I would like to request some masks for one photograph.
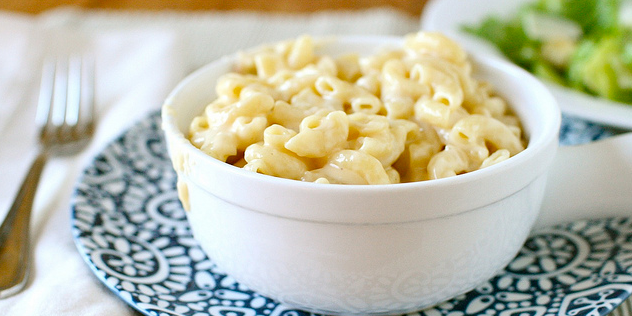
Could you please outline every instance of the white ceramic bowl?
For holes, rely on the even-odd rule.
[[[509,160],[479,171],[444,179],[413,183],[365,186],[351,185],[324,185],[277,178],[246,171],[211,158],[196,148],[184,137],[190,121],[214,98],[215,79],[231,69],[234,56],[228,56],[210,64],[191,75],[175,88],[164,104],[162,118],[169,151],[178,175],[178,188],[195,237],[203,249],[218,266],[241,283],[263,295],[300,309],[329,314],[388,314],[409,312],[433,305],[472,289],[502,269],[519,251],[537,218],[545,187],[547,172],[558,148],[559,110],[553,97],[541,83],[519,68],[499,59],[474,57],[477,76],[491,82],[521,118],[529,143],[526,149]],[[339,37],[322,40],[322,53],[359,52],[369,54],[386,45],[401,45],[402,39],[380,37],[358,38]]]

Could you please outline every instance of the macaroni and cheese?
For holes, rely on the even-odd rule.
[[[339,56],[318,55],[316,42],[308,36],[263,47],[251,52],[240,54],[234,72],[223,75],[216,84],[217,97],[191,122],[189,138],[194,145],[212,157],[245,169],[272,176],[319,183],[354,184],[385,184],[428,180],[453,176],[483,168],[505,160],[523,150],[525,145],[519,120],[510,110],[505,101],[494,94],[491,86],[472,77],[472,65],[466,53],[457,43],[438,33],[420,32],[407,35],[401,48],[386,50],[370,56],[347,54]]]

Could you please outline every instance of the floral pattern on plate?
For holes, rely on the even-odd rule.
[[[76,188],[72,203],[72,231],[78,249],[99,280],[130,305],[146,315],[298,316],[312,314],[285,306],[251,291],[220,270],[204,253],[193,238],[175,189],[176,177],[167,154],[160,127],[160,113],[153,113],[125,133],[101,152],[86,169]],[[535,231],[513,261],[499,274],[474,290],[426,310],[408,315],[432,316],[498,315],[502,316],[607,315],[632,293],[632,219],[613,218],[575,222]],[[561,144],[581,143],[612,135],[600,126],[565,118],[561,131]]]

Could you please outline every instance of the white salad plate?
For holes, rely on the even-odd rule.
[[[154,113],[124,133],[97,155],[84,171],[73,194],[71,216],[73,237],[80,253],[99,280],[129,305],[146,315],[188,315],[192,316],[225,315],[298,316],[312,314],[293,309],[256,293],[241,285],[218,268],[204,253],[194,239],[176,191],[176,174],[168,157],[160,125],[160,113]],[[632,218],[608,218],[573,222],[534,231],[517,256],[503,271],[475,289],[429,309],[406,315],[410,316],[473,315],[605,315],[613,311],[632,294]],[[561,130],[561,144],[582,143],[612,135],[600,126],[564,117]],[[410,279],[408,286],[415,288],[416,279]]]
[[[421,20],[421,31],[439,31],[459,42],[468,50],[479,53],[487,53],[506,59],[492,44],[463,31],[462,27],[467,25],[472,26],[479,25],[486,17],[495,16],[502,18],[508,18],[514,15],[519,7],[527,3],[532,3],[536,0],[492,0],[474,1],[452,0],[431,0],[425,5]],[[545,82],[557,100],[561,110],[566,114],[607,125],[627,129],[632,129],[632,105],[607,100],[576,91],[551,82]]]

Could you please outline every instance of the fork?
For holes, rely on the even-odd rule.
[[[73,56],[65,59],[48,60],[43,67],[37,112],[35,120],[39,130],[39,151],[30,168],[0,229],[0,298],[4,298],[20,292],[26,285],[31,267],[30,222],[30,216],[36,191],[42,171],[47,161],[50,157],[78,154],[91,140],[94,129],[94,107],[93,96],[94,74],[94,62],[87,57]]]

